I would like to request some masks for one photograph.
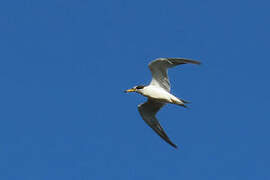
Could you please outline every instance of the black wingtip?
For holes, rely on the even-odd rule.
[[[174,144],[169,138],[165,140],[166,142],[176,149],[178,149],[177,145],[175,144]]]
[[[201,62],[196,60],[190,59],[185,59],[187,64],[188,63],[199,65],[201,64]]]
[[[174,147],[176,149],[178,149],[178,146],[172,143],[169,144]]]

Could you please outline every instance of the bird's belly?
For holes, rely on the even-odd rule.
[[[152,89],[153,90],[144,93],[143,95],[149,98],[154,99],[161,102],[170,102],[170,94],[165,91],[163,91]]]

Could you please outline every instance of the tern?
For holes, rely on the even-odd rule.
[[[159,136],[169,144],[175,148],[177,147],[170,139],[165,132],[159,122],[155,116],[158,111],[167,103],[179,105],[184,107],[188,107],[184,104],[189,103],[184,100],[177,97],[170,93],[170,82],[168,76],[168,69],[182,64],[198,64],[196,65],[202,64],[198,61],[184,58],[159,58],[149,62],[148,66],[152,74],[152,79],[149,85],[145,86],[143,85],[139,85],[125,91],[126,92],[135,92],[140,94],[148,98],[148,100],[142,104],[138,105],[138,110],[142,118]]]

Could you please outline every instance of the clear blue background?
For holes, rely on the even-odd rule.
[[[1,0],[0,8],[0,180],[24,180],[76,180],[110,179],[125,180],[151,179],[162,180],[168,179],[207,180],[239,180],[270,179],[269,107],[270,91],[269,80],[270,14],[268,1],[235,0],[219,1],[209,0],[205,1],[193,0],[172,1],[152,0],[148,1],[104,0],[95,1],[85,0]],[[202,61],[202,66],[184,65],[170,70],[173,94],[192,102],[189,109],[171,105],[165,106],[158,114],[161,123],[172,140],[180,147],[176,150],[164,142],[143,122],[136,107],[146,99],[136,94],[124,94],[124,90],[136,85],[149,83],[151,75],[146,64],[156,57],[186,57]]]

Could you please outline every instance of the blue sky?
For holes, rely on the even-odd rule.
[[[269,106],[269,70],[270,14],[268,1],[232,1],[197,1],[193,0],[171,1],[152,0],[148,1],[104,0],[97,1],[81,0],[50,0],[44,1],[24,0],[1,0],[0,5],[0,81],[1,85],[0,94],[0,179],[36,180],[59,179],[71,180],[116,179],[122,180],[131,179],[186,179],[190,180],[205,179],[233,180],[270,179]],[[158,57],[184,57],[201,60],[202,66],[186,65],[170,70],[172,93],[179,97],[192,102],[187,109],[172,105],[165,106],[157,115],[167,134],[180,148],[175,150],[163,141],[143,122],[136,107],[146,99],[136,94],[124,94],[124,90],[135,85],[149,83],[151,75],[146,64]]]

